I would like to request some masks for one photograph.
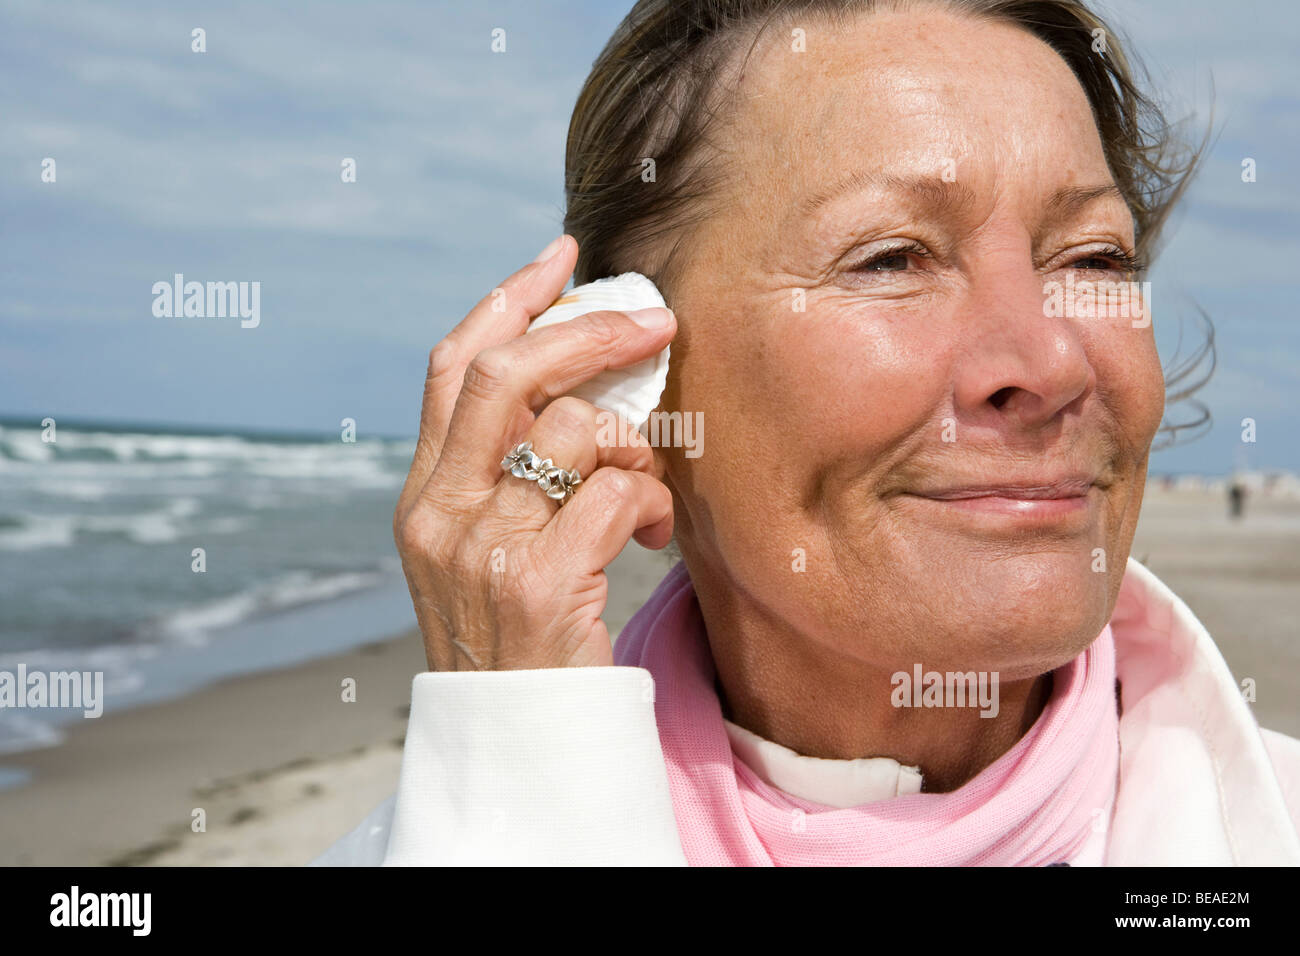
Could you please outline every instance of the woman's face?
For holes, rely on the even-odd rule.
[[[845,28],[805,22],[806,52],[793,51],[790,29],[772,29],[746,68],[725,138],[727,173],[715,214],[698,229],[672,303],[680,321],[664,408],[704,415],[702,455],[667,454],[682,550],[714,606],[741,602],[835,653],[889,669],[986,669],[1014,681],[1058,666],[1077,655],[1103,629],[1118,593],[1141,502],[1150,444],[1163,414],[1164,386],[1151,328],[1142,318],[1065,316],[1045,307],[1051,282],[1129,281],[1113,255],[1134,253],[1133,221],[1114,186],[1085,94],[1065,63],[1043,42],[1009,25],[977,22],[936,8],[861,17]]]

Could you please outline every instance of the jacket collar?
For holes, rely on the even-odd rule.
[[[1116,645],[1116,668],[1121,691],[1119,787],[1109,833],[1106,864],[1113,865],[1300,865],[1300,843],[1256,720],[1211,636],[1182,601],[1144,565],[1130,557],[1111,623]]]

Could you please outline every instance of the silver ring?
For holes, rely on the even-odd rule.
[[[582,479],[576,469],[566,470],[557,466],[549,459],[543,459],[532,451],[531,442],[525,441],[506,454],[501,463],[502,469],[517,477],[536,482],[548,496],[563,505],[573,494]]]

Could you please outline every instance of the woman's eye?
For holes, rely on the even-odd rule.
[[[852,272],[869,273],[906,272],[909,268],[909,260],[913,257],[923,257],[927,254],[925,248],[918,245],[882,250],[852,268]]]
[[[1086,271],[1111,271],[1125,273],[1142,271],[1143,267],[1141,262],[1135,257],[1118,248],[1114,248],[1101,251],[1081,258],[1069,264],[1069,267]]]
[[[906,254],[900,253],[892,253],[887,255],[874,258],[863,266],[864,271],[905,271],[908,264],[908,258]]]

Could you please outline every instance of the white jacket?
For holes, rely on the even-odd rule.
[[[422,673],[415,677],[398,791],[312,865],[552,864],[557,865],[684,865],[656,724],[650,673],[637,666],[488,672]],[[1105,865],[1300,865],[1300,740],[1260,728],[1217,647],[1187,606],[1144,566],[1131,558],[1111,621],[1121,693],[1119,790],[1106,836]]]

